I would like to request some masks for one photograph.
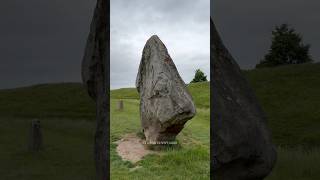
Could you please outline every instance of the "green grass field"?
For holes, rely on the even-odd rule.
[[[60,84],[48,84],[0,91],[0,180],[7,180],[17,179],[26,180],[66,180],[75,179],[79,180],[95,179],[93,156],[93,140],[95,124],[95,115],[94,104],[88,97],[80,84],[76,83],[62,83]],[[281,179],[296,180],[315,180],[320,179],[320,96],[320,64],[305,64],[246,71],[244,73],[255,91],[260,102],[268,117],[268,123],[275,143],[278,147],[278,162],[273,172],[266,180],[277,180]],[[196,117],[187,123],[186,127],[178,137],[181,149],[168,150],[160,155],[150,155],[136,165],[143,167],[132,172],[131,170],[135,165],[122,161],[115,151],[115,144],[111,143],[111,168],[112,179],[209,179],[209,109],[210,105],[209,98],[209,83],[199,83],[190,85],[189,89],[194,99],[198,112]],[[140,131],[138,109],[138,95],[135,89],[130,88],[111,91],[111,141],[113,142],[121,138],[125,134]],[[28,131],[30,127],[30,121],[35,118],[40,119],[42,123],[45,149],[39,153],[32,153],[27,151]],[[123,112],[117,111],[115,107],[118,99],[124,99],[125,108]]]
[[[123,162],[117,154],[115,150],[116,146],[114,143],[111,147],[111,179],[138,179],[136,180],[145,179],[206,179],[210,179],[210,151],[209,147],[210,139],[210,111],[209,92],[210,88],[208,83],[198,83],[190,86],[190,91],[193,95],[197,109],[197,113],[195,117],[185,125],[185,127],[182,132],[178,135],[178,141],[181,145],[181,149],[172,149],[165,151],[160,155],[149,155],[140,162],[134,165],[128,162]],[[139,101],[137,93],[135,89],[120,89],[112,92],[111,97],[111,141],[114,142],[120,139],[126,134],[131,133],[136,133],[141,132],[139,114]],[[119,111],[115,109],[118,99],[124,99],[124,111]],[[129,170],[135,166],[140,166],[140,168],[132,172]],[[201,93],[197,93],[197,89],[199,89]],[[121,95],[125,93],[125,97]]]
[[[320,146],[320,63],[315,64],[290,65],[274,68],[269,68],[249,71],[245,72],[248,79],[256,93],[260,102],[267,114],[269,125],[272,131],[274,141],[277,145],[284,146],[305,146],[316,147]]]

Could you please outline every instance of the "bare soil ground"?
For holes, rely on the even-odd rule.
[[[144,140],[143,140],[135,135],[136,134],[126,134],[121,140],[117,141],[118,147],[117,145],[117,149],[116,149],[119,156],[125,161],[129,161],[134,164],[141,160],[145,155],[156,153],[153,151],[149,150],[145,148],[144,143],[143,145]]]

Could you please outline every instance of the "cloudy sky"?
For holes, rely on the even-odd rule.
[[[210,24],[209,20],[210,14],[210,1],[208,0],[124,0],[111,0],[111,75],[111,88],[134,87],[143,48],[148,38],[155,34],[159,36],[166,46],[183,80],[188,83],[192,80],[195,70],[199,68],[203,70],[209,77],[210,69]]]
[[[60,82],[81,82],[80,70],[82,58],[92,16],[96,0],[28,0],[24,1],[18,0],[0,0],[0,20],[1,24],[0,33],[0,89],[18,87],[41,83]]]
[[[41,83],[64,82],[81,82],[80,72],[82,56],[96,0],[29,0],[25,1],[17,0],[0,0],[0,20],[1,24],[0,33],[0,89],[18,87]],[[121,87],[134,86],[138,66],[145,41],[153,34],[158,34],[167,47],[181,75],[186,82],[190,81],[195,67],[202,68],[208,73],[207,49],[203,48],[207,44],[208,16],[209,0],[112,0],[111,10],[112,24],[112,40],[111,44],[112,56],[111,82],[113,87]],[[320,0],[309,0],[305,1],[299,0],[211,0],[213,7],[213,17],[225,43],[242,68],[252,68],[263,56],[267,51],[270,45],[270,37],[271,31],[276,24],[288,23],[295,27],[304,37],[304,41],[311,44],[311,53],[314,59],[320,61]]]
[[[320,57],[320,1],[318,0],[255,0],[214,0],[213,9],[213,16],[217,27],[222,37],[225,44],[229,49],[240,65],[243,69],[253,68],[267,52],[271,42],[271,32],[275,25],[279,25],[283,23],[288,23],[303,35],[305,43],[311,44],[311,54],[315,61],[319,61]]]

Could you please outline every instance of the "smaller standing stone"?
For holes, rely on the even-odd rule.
[[[118,110],[122,111],[124,109],[124,105],[123,100],[119,100],[118,103]]]
[[[38,120],[32,120],[31,125],[29,141],[29,150],[32,151],[38,151],[42,148],[43,142],[41,128],[40,121]]]

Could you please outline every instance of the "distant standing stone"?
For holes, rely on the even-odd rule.
[[[123,100],[119,100],[118,103],[118,108],[117,109],[121,111],[124,109],[124,105]]]
[[[43,142],[41,129],[41,125],[39,120],[32,120],[31,125],[29,140],[29,150],[32,151],[39,151],[43,146]]]
[[[158,36],[154,35],[147,42],[144,48],[136,81],[136,86],[140,96],[140,115],[143,131],[145,135],[147,143],[168,143],[173,142],[178,134],[183,128],[185,123],[195,116],[196,109],[191,96],[187,89],[186,85],[181,78],[173,61],[168,53],[167,49]]]

